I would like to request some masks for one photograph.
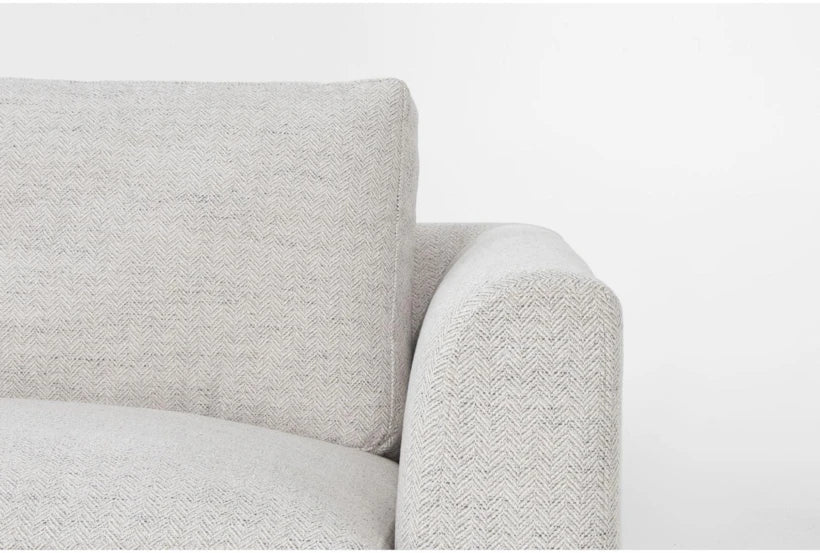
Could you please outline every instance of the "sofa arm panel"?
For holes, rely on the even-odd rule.
[[[520,225],[502,225],[479,232],[448,270],[428,307],[416,346],[405,414],[398,489],[396,543],[399,548],[502,548],[506,549],[579,548],[611,548],[617,546],[621,354],[621,318],[619,302],[557,234],[540,228]]]
[[[412,306],[412,344],[415,345],[426,311],[437,288],[451,266],[465,249],[472,244],[481,233],[500,225],[492,223],[421,223],[416,225],[415,237],[415,250],[412,285],[413,289]]]

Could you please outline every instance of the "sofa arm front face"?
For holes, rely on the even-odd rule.
[[[617,546],[621,354],[621,315],[618,301],[556,233],[532,226],[501,225],[478,231],[444,276],[424,316],[412,368],[405,413],[397,505],[396,544],[398,548],[493,548],[516,549],[569,548],[611,548]]]

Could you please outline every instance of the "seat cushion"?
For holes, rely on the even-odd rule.
[[[99,549],[128,548],[381,548],[392,547],[397,466],[393,461],[353,449],[262,428],[195,415],[156,410],[33,400],[0,399],[0,548],[76,548]]]
[[[383,454],[396,452],[410,358],[410,283],[416,179],[415,111],[405,84],[392,79],[329,84],[269,83],[76,82],[0,79],[0,396],[91,402],[185,411],[255,424]]]

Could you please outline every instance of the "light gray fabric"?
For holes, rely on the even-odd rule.
[[[389,455],[397,451],[411,351],[410,304],[412,245],[417,166],[415,110],[405,84],[392,79],[333,84],[245,83],[71,82],[2,79],[0,89],[0,396],[82,401],[186,411],[265,426]]]
[[[554,232],[529,226],[503,225],[479,232],[448,270],[427,309],[415,352],[405,415],[397,503],[396,545],[401,548],[609,548],[617,545],[621,346],[621,315],[618,300]],[[417,228],[418,244],[436,243],[435,249],[417,252],[417,265],[430,256],[438,267],[444,266],[442,251],[457,253],[474,229],[459,230],[422,225]],[[441,244],[448,234],[452,236],[452,245]]]
[[[460,255],[463,250],[471,244],[479,234],[497,225],[490,223],[418,223],[415,232],[415,251],[413,267],[412,329],[414,347],[417,340],[426,311],[438,286],[452,264]]]
[[[0,549],[227,548],[392,548],[397,465],[393,461],[357,450],[258,427],[195,415],[145,409],[31,400],[0,399]]]

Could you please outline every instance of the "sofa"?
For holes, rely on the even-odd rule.
[[[331,83],[96,82],[0,79],[0,549],[176,549],[463,549],[615,548],[618,543],[618,495],[622,328],[619,300],[555,232],[523,224],[415,223],[417,110],[404,82],[394,79]]]

